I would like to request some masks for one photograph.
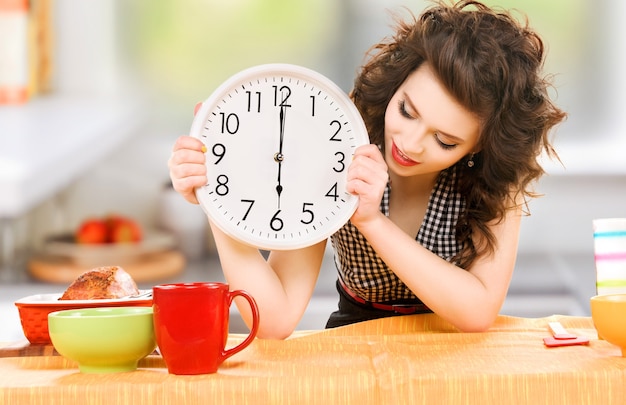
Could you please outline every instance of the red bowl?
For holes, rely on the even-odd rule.
[[[31,344],[51,344],[48,328],[48,314],[52,312],[63,310],[87,308],[100,307],[137,306],[152,306],[152,298],[133,298],[111,299],[85,300],[59,300],[62,294],[39,294],[21,298],[15,302],[19,312],[21,324],[24,334]]]

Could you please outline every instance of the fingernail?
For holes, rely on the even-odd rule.
[[[203,152],[201,153],[206,153],[207,151],[207,147],[204,145],[202,145],[201,151]]]

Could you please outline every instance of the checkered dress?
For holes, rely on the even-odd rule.
[[[335,253],[335,262],[340,276],[346,286],[360,297],[371,302],[384,302],[402,300],[418,300],[411,290],[396,276],[380,258],[354,225],[350,221],[331,237]],[[416,237],[416,241],[439,256],[449,261],[460,251],[463,245],[455,239],[455,227],[461,214],[465,208],[465,201],[456,190],[457,174],[455,165],[452,168],[442,171],[431,194],[426,214]],[[391,190],[389,184],[384,193],[380,209],[385,215],[389,216],[389,197]]]

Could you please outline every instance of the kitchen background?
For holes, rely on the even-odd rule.
[[[194,105],[205,98],[227,77],[249,66],[273,62],[295,63],[312,68],[329,77],[347,92],[368,47],[391,33],[394,13],[406,18],[407,8],[417,13],[430,2],[415,0],[229,0],[93,1],[50,0],[50,89],[21,105],[0,105],[0,341],[22,339],[15,300],[26,295],[64,291],[66,284],[40,280],[29,272],[29,263],[45,249],[49,236],[73,232],[83,219],[115,212],[136,219],[147,231],[165,229],[173,234],[187,260],[183,271],[140,282],[143,289],[164,281],[219,280],[222,276],[201,209],[182,202],[168,187],[167,159],[175,139],[189,130]],[[588,298],[595,293],[591,219],[601,217],[626,216],[626,171],[623,96],[626,92],[625,31],[626,3],[620,0],[551,0],[493,0],[486,3],[520,10],[543,35],[548,49],[546,71],[554,74],[554,94],[559,105],[571,115],[557,130],[555,141],[562,162],[544,160],[548,175],[539,182],[537,190],[546,195],[530,204],[531,216],[524,218],[517,266],[511,288],[502,313],[517,316],[545,316],[553,314],[588,315]],[[299,328],[321,328],[336,304],[332,259],[329,251],[312,303]],[[240,331],[241,325],[235,320],[231,329]]]

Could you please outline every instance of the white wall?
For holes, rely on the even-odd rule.
[[[626,217],[626,176],[587,176],[583,175],[573,176],[552,175],[543,178],[537,190],[545,195],[530,204],[531,216],[523,218],[520,245],[520,252],[551,252],[574,253],[593,252],[592,219],[606,217]]]

